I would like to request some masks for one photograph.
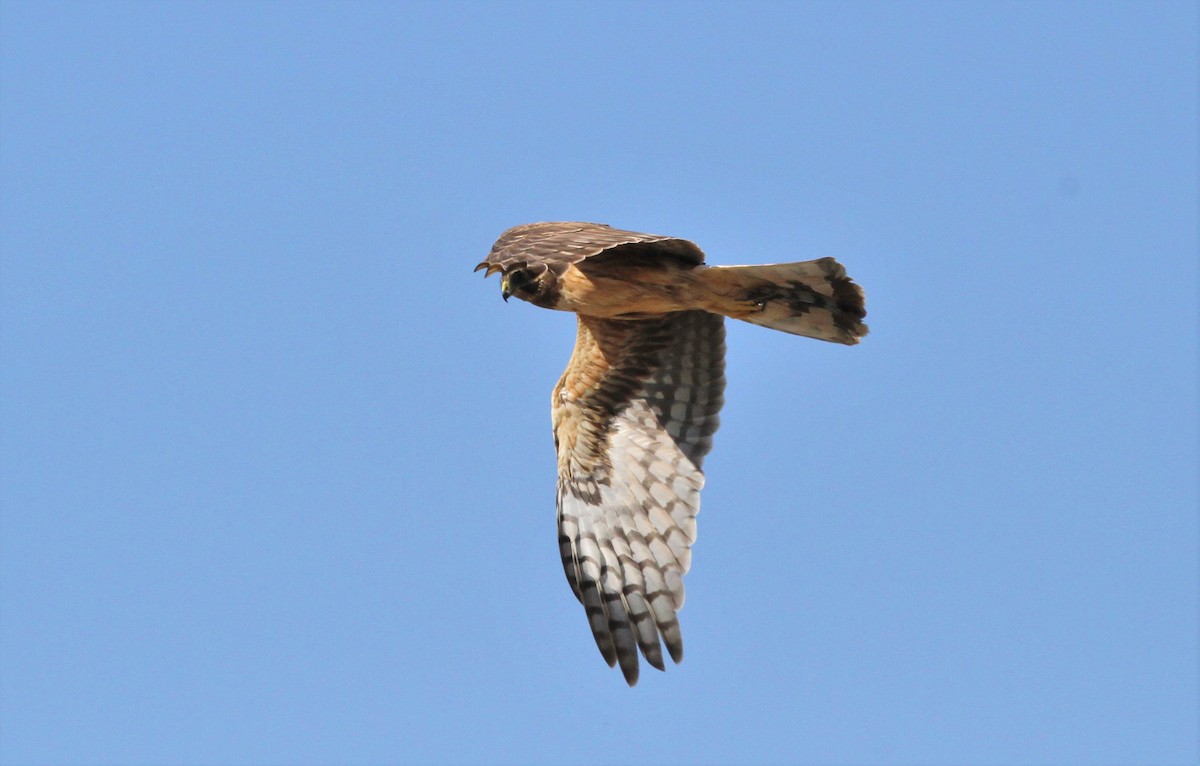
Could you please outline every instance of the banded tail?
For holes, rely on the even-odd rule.
[[[862,320],[866,315],[863,290],[848,277],[843,266],[834,259],[828,258],[794,263],[745,266],[712,266],[702,269],[698,275],[714,300],[707,310],[780,331],[853,346],[869,332]]]

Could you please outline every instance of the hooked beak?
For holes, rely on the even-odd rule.
[[[503,275],[501,280],[502,296],[503,300],[507,302],[512,293],[509,289],[509,280],[507,275]]]

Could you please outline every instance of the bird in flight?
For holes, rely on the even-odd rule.
[[[682,660],[683,648],[677,613],[684,604],[683,576],[690,568],[705,456],[710,450],[724,391],[724,316],[828,342],[854,345],[867,333],[863,292],[832,257],[793,263],[747,266],[706,266],[701,249],[686,239],[621,230],[595,223],[549,222],[521,225],[505,231],[476,270],[501,274],[502,298],[516,297],[540,307],[576,313],[578,329],[574,351],[552,394],[551,411],[558,465],[557,508],[560,554],[568,583],[584,608],[596,644],[610,667],[618,664],[629,686],[637,684],[640,653],[651,666],[664,671],[662,644],[676,664]]]

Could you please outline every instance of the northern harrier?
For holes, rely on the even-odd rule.
[[[701,462],[711,447],[724,390],[724,320],[726,316],[794,334],[852,346],[867,333],[863,293],[834,259],[756,266],[705,266],[703,252],[689,240],[620,230],[593,223],[553,222],[518,226],[505,231],[476,270],[502,274],[502,297],[515,296],[538,306],[577,313],[578,333],[573,355],[552,394],[552,419],[558,462],[557,505],[560,552],[567,580],[585,609],[595,641],[610,667],[618,662],[629,686],[638,679],[638,650],[653,667],[664,670],[660,636],[675,664],[682,660],[682,638],[676,613],[684,604],[683,575],[688,571],[702,484]]]

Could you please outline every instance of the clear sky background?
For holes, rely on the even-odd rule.
[[[1190,3],[68,3],[4,1],[0,8],[0,152],[2,175],[0,761],[6,764],[601,764],[1183,764],[1197,761],[1197,5]],[[472,270],[504,228],[527,221],[588,220],[694,239],[716,264],[839,258],[867,291],[872,335],[852,349],[729,323],[727,403],[712,455],[683,622],[687,660],[630,688],[600,658],[558,563],[548,396],[572,349],[574,318],[511,301]]]

